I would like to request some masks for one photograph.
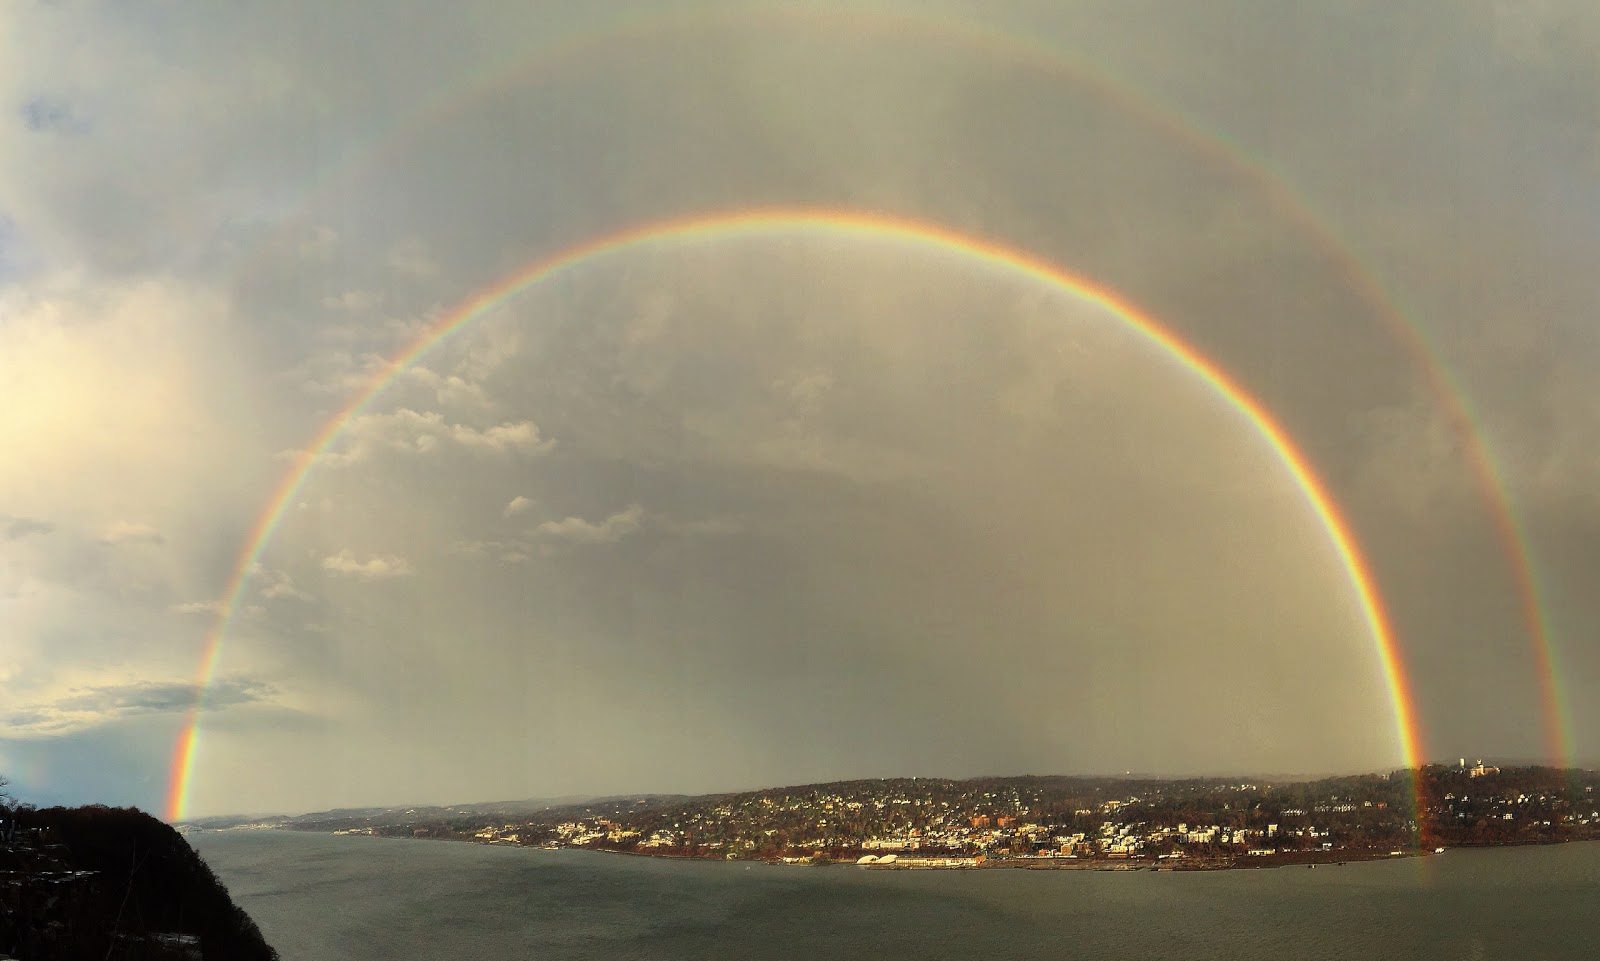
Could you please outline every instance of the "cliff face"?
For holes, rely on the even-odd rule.
[[[96,807],[0,810],[0,954],[28,961],[35,959],[228,959],[232,961],[274,961],[277,957],[248,916],[232,902],[225,888],[184,838],[168,825],[138,810]]]

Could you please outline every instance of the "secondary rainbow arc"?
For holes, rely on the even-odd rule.
[[[648,38],[666,29],[694,30],[713,18],[771,20],[783,26],[849,24],[853,35],[867,30],[899,42],[910,40],[951,42],[1079,84],[1152,129],[1160,131],[1254,186],[1341,271],[1351,290],[1384,325],[1416,365],[1458,439],[1473,478],[1482,493],[1497,542],[1509,570],[1521,625],[1529,643],[1542,706],[1541,727],[1547,756],[1564,765],[1572,764],[1571,715],[1528,536],[1520,521],[1501,468],[1497,464],[1466,394],[1439,359],[1426,334],[1393,294],[1283,174],[1222,133],[1203,126],[1161,99],[1077,55],[1068,56],[1036,40],[953,12],[893,4],[866,7],[784,2],[758,5],[715,3],[647,7],[637,12],[600,17],[538,43],[531,53],[490,62],[459,82],[447,86],[378,137],[375,148],[362,149],[317,180],[307,198],[316,198],[432,125],[514,81],[580,59],[600,45],[628,38]]]
[[[198,672],[195,701],[185,718],[173,756],[166,814],[173,822],[184,818],[197,759],[204,698],[219,663],[225,638],[246,589],[249,578],[289,505],[348,422],[367,407],[397,376],[448,337],[536,283],[597,256],[654,241],[737,236],[741,234],[807,231],[845,237],[892,239],[957,254],[1025,276],[1095,304],[1196,375],[1246,419],[1272,449],[1301,490],[1348,576],[1373,642],[1393,709],[1398,747],[1406,767],[1417,767],[1423,754],[1414,698],[1392,625],[1370,567],[1325,484],[1285,430],[1255,398],[1231,378],[1217,364],[1116,293],[1029,254],[986,239],[964,235],[938,225],[870,212],[807,208],[757,208],[652,222],[611,233],[538,259],[461,302],[398,353],[319,430],[287,470],[249,534],[228,582],[223,606],[205,641]]]

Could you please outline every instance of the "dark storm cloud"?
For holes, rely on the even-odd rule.
[[[132,714],[167,713],[188,710],[195,702],[195,690],[192,685],[147,682],[138,684],[98,687],[65,697],[54,703],[57,709],[67,712],[84,712],[108,719]],[[270,686],[258,681],[233,679],[216,681],[206,687],[206,704],[218,709],[270,698],[274,692]]]
[[[0,719],[8,731],[29,736],[48,736],[112,724],[147,715],[177,715],[188,711],[195,706],[196,690],[193,685],[168,682],[138,682],[76,689],[20,711],[13,712]],[[231,708],[270,702],[278,692],[270,685],[257,680],[236,678],[213,681],[206,689],[204,703],[208,709],[220,711]]]

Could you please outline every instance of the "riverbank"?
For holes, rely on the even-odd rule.
[[[1150,871],[1168,872],[1238,870],[1306,866],[1312,868],[1323,866],[1342,866],[1346,863],[1389,860],[1429,856],[1442,852],[1419,849],[1393,850],[1363,849],[1347,849],[1328,851],[1282,852],[1276,854],[1228,858],[1130,858],[1122,859],[1088,858],[1001,858],[963,864],[926,863],[923,859],[909,859],[857,865],[868,870],[1033,870]]]
[[[1347,849],[1280,852],[1222,858],[1174,857],[1089,858],[1032,856],[985,858],[957,855],[910,856],[864,863],[846,857],[816,861],[809,858],[729,858],[723,856],[574,845],[515,845],[486,843],[471,837],[399,837],[350,833],[332,832],[346,836],[372,836],[401,841],[450,841],[488,847],[516,847],[530,850],[577,851],[670,861],[759,864],[782,867],[854,867],[873,871],[1076,870],[1123,872],[1129,871],[1186,872],[1240,870],[1292,867],[1341,867],[1345,864],[1425,857],[1442,853],[1444,849]],[[289,828],[274,828],[291,833],[312,833]]]
[[[1209,858],[1094,860],[1075,862],[1091,870],[1209,871],[1224,870],[1247,870],[1286,867],[1342,866],[1347,863],[1391,860],[1430,856],[1442,852],[1419,849],[1388,850],[1346,849],[1329,851],[1281,852],[1276,854],[1226,858]],[[1064,865],[1047,861],[1018,863],[1015,859],[996,862],[995,866],[1050,870],[1070,866],[1073,862]]]

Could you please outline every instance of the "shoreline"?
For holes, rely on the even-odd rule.
[[[409,837],[300,830],[290,827],[273,827],[266,830],[348,837],[365,837],[397,841],[438,841],[535,851],[569,851],[626,856],[655,860],[772,866],[786,868],[857,868],[867,871],[967,871],[1008,870],[1178,873],[1270,869],[1292,867],[1341,867],[1346,864],[1416,859],[1436,856],[1450,849],[1350,849],[1326,851],[1281,852],[1277,854],[1208,859],[1195,858],[1161,859],[1150,857],[1120,859],[1012,857],[957,864],[924,863],[920,858],[909,857],[903,862],[861,864],[850,860],[832,860],[822,862],[704,856],[688,854],[655,853],[599,847],[492,844],[468,838]],[[1554,842],[1466,846],[1459,849],[1491,849],[1573,843],[1582,839]],[[966,859],[960,855],[929,855],[930,859]],[[222,829],[216,833],[231,833],[241,829]]]

